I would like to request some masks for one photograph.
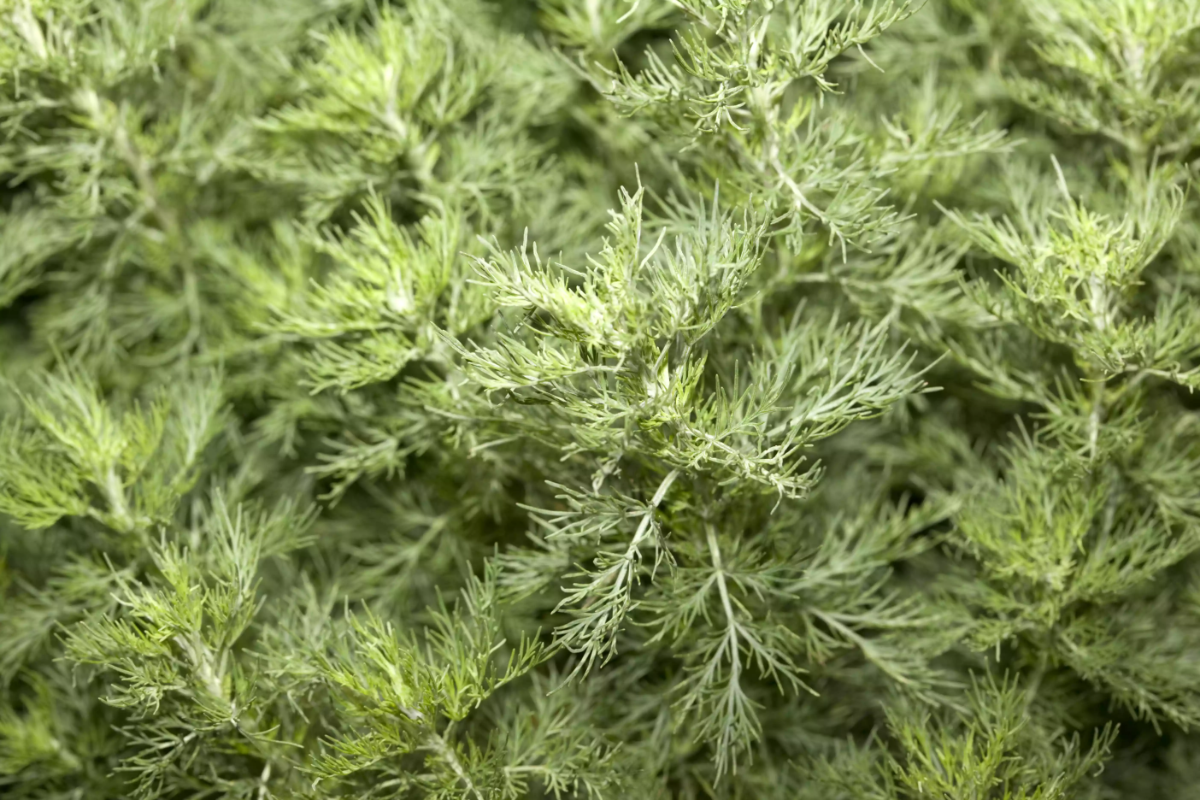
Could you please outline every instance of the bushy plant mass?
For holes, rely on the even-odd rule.
[[[1200,207],[1191,188],[1200,164],[1200,0],[0,0],[0,794],[10,798],[246,799],[785,798],[789,800],[1039,800],[1200,798]]]

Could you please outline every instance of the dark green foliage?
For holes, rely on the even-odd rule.
[[[1200,151],[1200,1],[1161,0],[0,0],[0,793],[13,798],[777,798],[823,800],[1050,800],[1196,797],[1200,760],[1200,232],[1193,187]]]

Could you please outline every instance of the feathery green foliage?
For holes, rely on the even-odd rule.
[[[447,798],[811,798],[815,800],[1080,800],[1192,797],[1200,766],[1200,228],[1193,187],[1200,148],[1200,1],[1168,0],[0,0],[0,793],[13,798]]]

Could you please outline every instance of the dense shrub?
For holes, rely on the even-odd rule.
[[[1200,771],[1200,442],[1200,217],[1189,188],[1200,151],[1200,0],[0,0],[0,790],[9,798],[786,798],[790,800],[1194,798]]]

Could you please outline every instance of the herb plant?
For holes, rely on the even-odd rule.
[[[1200,776],[1200,216],[1192,187],[1200,159],[1200,0],[0,0],[0,792],[11,798],[311,798],[777,798],[823,800],[1046,800],[1195,797]]]

